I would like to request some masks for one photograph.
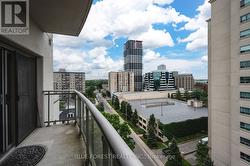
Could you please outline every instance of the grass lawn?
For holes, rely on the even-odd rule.
[[[182,166],[192,166],[187,160],[183,159],[182,160]],[[173,166],[169,164],[169,161],[167,161],[165,165],[166,166]]]
[[[148,148],[152,149],[162,149],[166,148],[166,145],[159,141],[157,141],[156,146],[151,148],[151,147]],[[144,137],[140,137],[143,141],[146,145],[147,143],[147,142],[145,138]]]
[[[146,132],[142,129],[136,126],[136,127],[130,122],[128,122],[129,126],[133,129],[134,132],[135,130],[136,134],[140,135],[141,134],[145,134]]]
[[[182,158],[182,162],[183,166],[192,166],[187,160],[183,159]]]
[[[176,139],[176,140],[178,144],[181,143],[189,142],[190,141],[200,139],[206,137],[207,137],[207,133],[196,133],[198,134],[189,135],[185,137],[177,138]]]
[[[107,100],[107,101],[113,108],[112,104],[112,101],[111,100]]]

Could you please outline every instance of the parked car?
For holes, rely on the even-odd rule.
[[[199,139],[199,143],[204,144],[208,144],[208,137],[205,137],[200,140]]]

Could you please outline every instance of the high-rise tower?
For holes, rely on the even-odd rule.
[[[143,66],[142,62],[143,50],[142,41],[133,40],[129,40],[125,43],[124,48],[124,69],[125,71],[129,71],[134,73],[134,85],[135,91],[141,91],[142,89],[142,70]]]
[[[249,166],[250,160],[250,78],[250,8],[250,0],[210,0],[212,8],[211,9],[211,18],[208,22],[209,31],[208,32],[208,66],[209,70],[208,79],[208,97],[209,119],[209,144],[211,148],[211,156],[216,166]]]

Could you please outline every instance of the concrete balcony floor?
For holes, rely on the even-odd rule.
[[[84,165],[84,160],[82,159],[77,158],[77,156],[85,154],[84,153],[84,146],[80,137],[78,134],[77,129],[74,124],[63,124],[59,125],[56,125],[49,127],[38,128],[33,131],[19,146],[19,147],[27,145],[32,145],[36,144],[43,145],[47,147],[47,150],[45,155],[41,161],[36,165],[41,166],[80,166]]]

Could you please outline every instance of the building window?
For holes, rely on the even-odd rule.
[[[241,61],[240,63],[240,67],[241,69],[250,68],[250,61]]]
[[[240,143],[246,145],[250,147],[250,140],[242,137],[240,137]]]
[[[243,99],[250,99],[250,92],[240,92],[240,98]]]
[[[242,152],[240,152],[240,158],[248,162],[250,162],[250,156]]]
[[[248,30],[241,31],[240,34],[240,38],[249,37],[250,37],[250,29],[246,29]]]
[[[250,52],[250,45],[244,45],[246,46],[241,46],[240,49],[240,53],[246,53]]]
[[[250,13],[247,14],[240,17],[241,24],[242,23],[243,23],[249,20],[250,20]]]
[[[242,122],[240,122],[240,128],[243,129],[250,131],[250,124]]]
[[[250,77],[240,77],[240,83],[244,84],[249,83],[250,83]]]
[[[241,0],[240,3],[241,8],[242,7],[250,5],[250,0]]]
[[[250,115],[250,108],[244,107],[240,107],[240,113]]]

